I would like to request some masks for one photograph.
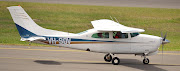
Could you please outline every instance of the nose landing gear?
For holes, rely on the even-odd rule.
[[[150,60],[149,62],[149,59],[144,56],[143,63],[145,64],[149,64]]]

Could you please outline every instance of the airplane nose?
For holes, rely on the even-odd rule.
[[[162,40],[162,44],[166,44],[171,42],[170,41],[166,39],[163,41]]]

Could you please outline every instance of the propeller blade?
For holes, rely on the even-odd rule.
[[[161,36],[163,39],[162,44],[162,65],[163,63],[163,56],[164,44],[169,43],[169,42],[170,41],[166,40],[167,32],[166,33],[163,38],[163,34],[161,31]]]
[[[164,37],[163,41],[165,41],[167,33],[167,31]]]

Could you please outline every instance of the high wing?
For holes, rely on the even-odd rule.
[[[123,33],[131,33],[142,32],[146,31],[144,29],[134,28],[125,26],[111,20],[106,19],[103,19],[99,20],[91,21],[92,24],[94,28],[95,29],[99,31],[121,31]]]

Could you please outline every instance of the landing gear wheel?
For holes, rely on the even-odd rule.
[[[104,57],[104,59],[106,62],[110,62],[112,60],[112,56],[110,54],[106,54]]]
[[[144,58],[143,61],[144,64],[149,64],[149,59],[148,58]]]
[[[118,57],[114,57],[112,60],[112,64],[114,65],[118,65],[120,63],[120,59]]]

